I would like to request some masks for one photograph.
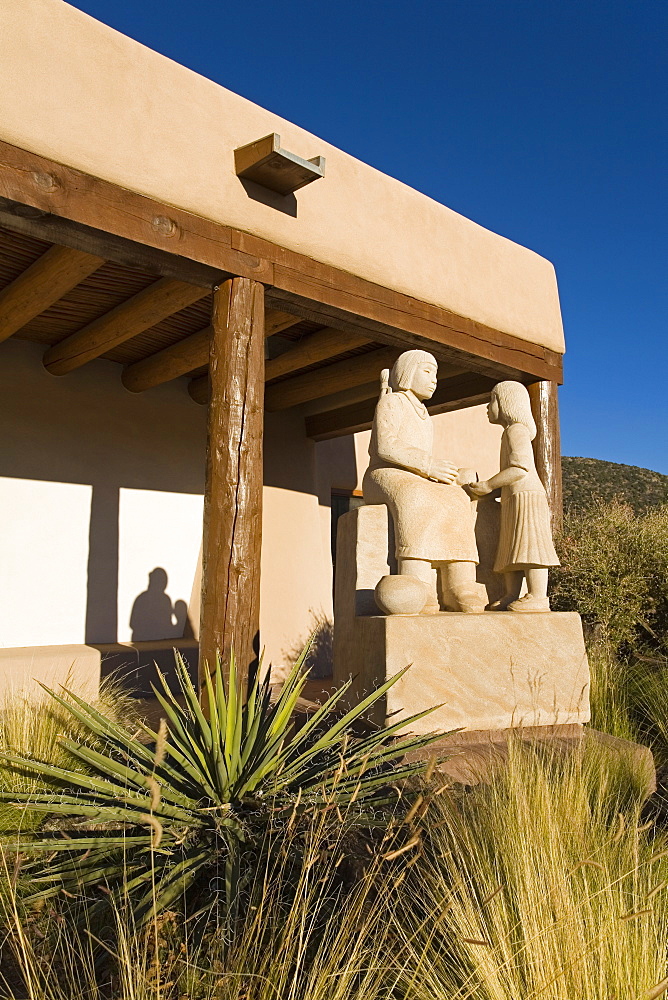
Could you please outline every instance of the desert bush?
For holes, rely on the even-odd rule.
[[[637,516],[629,506],[618,500],[606,502],[599,500],[586,509],[568,514],[557,546],[563,566],[552,573],[552,605],[555,610],[580,612],[591,637],[607,643],[618,656],[627,656],[635,650],[646,646],[668,650],[668,504]]]
[[[344,825],[371,826],[385,823],[383,811],[397,799],[396,784],[426,768],[419,758],[410,763],[402,758],[441,737],[403,735],[398,732],[429,712],[423,712],[385,728],[354,732],[367,711],[403,675],[403,671],[342,716],[337,709],[352,682],[347,682],[295,732],[292,717],[306,679],[303,667],[306,650],[273,702],[268,672],[262,679],[259,668],[244,691],[231,655],[227,686],[219,663],[214,680],[206,673],[207,718],[183,660],[176,654],[181,699],[172,693],[162,677],[164,691],[156,693],[165,715],[158,733],[142,725],[143,741],[74,694],[65,697],[51,693],[59,707],[72,715],[102,750],[87,742],[60,738],[56,743],[86,769],[81,770],[9,752],[0,755],[11,768],[49,782],[49,791],[0,791],[0,801],[47,816],[47,825],[32,837],[5,835],[5,843],[20,854],[36,857],[22,872],[32,885],[32,902],[66,893],[71,898],[89,895],[94,914],[106,910],[106,893],[130,901],[138,925],[189,897],[191,906],[218,907],[233,935],[245,886],[257,861],[257,844],[276,822],[290,821],[314,810]],[[223,891],[210,892],[213,883]]]

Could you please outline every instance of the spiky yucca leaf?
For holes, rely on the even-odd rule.
[[[390,784],[417,774],[426,766],[422,762],[402,763],[402,758],[411,751],[423,749],[442,735],[398,737],[397,733],[427,712],[360,738],[351,729],[405,672],[399,673],[341,718],[336,709],[350,686],[349,681],[312,715],[298,732],[292,732],[292,718],[307,677],[303,667],[306,649],[291,671],[276,701],[272,702],[269,676],[256,671],[250,679],[245,700],[233,653],[230,659],[227,685],[219,662],[214,677],[204,675],[210,716],[205,716],[183,658],[175,654],[182,705],[160,674],[163,691],[155,691],[168,726],[157,732],[143,726],[144,742],[71,692],[50,695],[106,747],[106,753],[68,739],[61,742],[85,769],[75,771],[18,755],[1,754],[6,763],[51,785],[52,791],[36,794],[0,793],[0,800],[46,815],[49,824],[32,838],[5,836],[3,845],[31,856],[32,900],[65,891],[76,894],[98,885],[132,901],[139,922],[171,905],[208,870],[223,869],[228,911],[236,906],[241,850],[251,831],[282,814],[347,805],[347,821],[370,823],[375,812],[396,795]]]

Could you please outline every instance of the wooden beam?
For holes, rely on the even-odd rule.
[[[60,246],[52,246],[8,286],[0,292],[0,341],[7,339],[56,302],[104,263],[104,259],[95,255]]]
[[[315,440],[326,440],[370,429],[372,423],[378,396],[377,391],[373,397],[361,402],[305,417],[306,435]],[[441,381],[433,397],[427,404],[429,412],[433,415],[487,402],[494,380],[472,373],[465,373],[452,376]]]
[[[378,379],[374,378],[367,383],[334,393],[309,402],[303,405],[303,412],[305,416],[310,416],[368,400],[377,397],[379,386]]]
[[[227,280],[214,294],[210,359],[211,402],[209,408],[207,463],[204,516],[203,573],[200,637],[200,668],[213,670],[218,652],[226,668],[232,647],[241,673],[246,674],[258,651],[263,464],[264,314],[264,291],[261,283],[243,278]]]
[[[121,377],[124,387],[133,392],[141,392],[179,377],[209,363],[209,349],[212,327],[207,327],[148,357],[124,367]]]
[[[267,387],[265,394],[265,406],[268,412],[286,409],[319,397],[328,395],[338,389],[343,389],[367,382],[376,375],[379,379],[382,368],[391,367],[400,353],[396,348],[384,348],[341,361]]]
[[[252,234],[232,230],[232,246],[246,253],[253,253],[274,263],[274,281],[270,294],[273,306],[280,308],[282,303],[310,320],[327,323],[327,316],[331,317],[331,325],[339,327],[354,317],[358,330],[363,319],[374,340],[382,340],[383,333],[392,338],[400,332],[402,347],[424,347],[425,338],[444,350],[441,359],[462,364],[465,355],[478,359],[481,367],[474,369],[498,378],[502,370],[517,374],[539,368],[552,372],[556,380],[561,380],[562,358],[558,353],[443,307],[432,304],[335,268]],[[416,341],[407,341],[407,334]]]
[[[561,526],[563,515],[563,501],[559,414],[558,401],[558,387],[555,382],[541,381],[528,386],[532,411],[537,429],[537,433],[533,443],[537,472],[546,490],[551,513],[553,529],[558,530]]]
[[[131,250],[135,266],[153,271],[157,264],[161,274],[161,256],[154,251],[162,251],[176,260],[180,257],[187,273],[191,262],[206,266],[217,279],[232,274],[244,275],[271,285],[273,278],[273,265],[269,262],[231,247],[231,228],[128,190],[122,187],[4,142],[0,142],[0,196],[4,212],[31,225],[32,234],[46,233],[57,234],[52,242],[67,243],[69,239],[96,237],[99,255],[113,260],[119,249],[118,239],[127,241],[121,255]],[[181,279],[187,280],[182,270]]]
[[[406,300],[393,305],[378,302],[374,291],[363,297],[347,292],[343,275],[344,288],[337,287],[333,278],[329,281],[315,282],[293,272],[285,273],[276,267],[275,284],[268,292],[268,300],[274,308],[288,308],[309,321],[367,333],[369,340],[396,345],[404,350],[416,348],[430,351],[440,361],[448,362],[497,379],[522,379],[529,375],[544,375],[560,383],[563,379],[562,356],[553,351],[470,321],[475,330],[468,330],[469,323],[444,309],[395,293],[396,298]],[[379,291],[390,293],[390,288]]]
[[[148,329],[175,313],[197,301],[209,293],[206,289],[171,279],[162,278],[80,330],[48,349],[44,356],[44,365],[51,374],[63,375],[104,354],[115,347]]]
[[[141,392],[179,377],[208,364],[211,327],[209,326],[146,358],[125,367],[121,376],[123,384],[130,391]],[[265,337],[271,336],[302,321],[298,316],[276,311],[269,311],[266,316],[265,325]]]
[[[302,322],[302,317],[281,311],[268,309],[266,312],[265,323],[265,337],[267,338],[285,330]]]
[[[201,405],[205,405],[209,403],[210,397],[210,386],[209,377],[208,373],[192,379],[189,383],[188,388],[189,394],[194,401]]]
[[[371,355],[364,355],[349,360],[354,364],[341,363],[342,369],[334,365],[324,367],[303,377],[303,382],[298,383],[296,390],[299,395],[308,392],[310,401],[344,389],[350,389],[379,377],[385,360],[385,367],[391,365],[399,352],[373,352],[373,361],[367,360]],[[298,404],[286,401],[295,388],[293,384],[297,379],[292,379],[266,388],[265,399],[266,408],[281,409]],[[205,406],[209,400],[209,385],[207,376],[203,375],[190,380],[188,391],[193,401]],[[273,365],[275,361],[266,361],[265,366],[266,378],[275,377]],[[274,360],[288,363],[297,349],[294,349]],[[278,390],[286,386],[285,406],[281,405]],[[331,367],[338,369],[329,375]],[[323,378],[310,377],[322,374]],[[346,349],[341,347],[340,354]],[[314,336],[325,331],[318,331]],[[268,395],[270,402],[266,404]],[[339,340],[339,344],[345,341]]]
[[[369,343],[367,336],[350,333],[330,328],[326,328],[306,336],[292,348],[279,356],[266,362],[265,369],[265,376],[267,381],[290,373],[336,356]]]
[[[125,255],[132,247],[136,266],[156,267],[157,251],[164,251],[158,269],[177,266],[180,258],[183,268],[214,268],[215,272],[248,276],[271,286],[270,306],[317,321],[320,325],[366,331],[369,340],[429,350],[439,359],[497,379],[530,377],[560,382],[562,378],[562,360],[560,354],[441,307],[405,295],[263,239],[187,213],[5,143],[0,143],[0,209],[15,217],[17,227],[30,227],[31,234],[49,239],[58,230],[60,243],[77,238],[90,240],[82,249],[100,248],[99,255],[113,260],[120,240],[125,240]],[[89,242],[97,230],[97,243]]]

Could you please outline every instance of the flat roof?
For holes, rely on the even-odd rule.
[[[0,13],[0,139],[155,200],[236,229],[549,350],[563,354],[564,342],[556,279],[552,264],[537,254],[490,231],[289,122],[146,47],[59,0],[4,0]],[[285,199],[267,196],[235,176],[234,150],[273,132],[279,133],[284,147],[303,159],[326,157],[326,176]]]

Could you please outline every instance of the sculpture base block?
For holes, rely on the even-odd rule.
[[[336,665],[336,680],[339,684],[349,676],[357,676],[348,698],[355,704],[388,678],[410,664],[412,668],[389,690],[384,703],[378,702],[369,721],[382,726],[390,716],[392,723],[437,705],[442,706],[410,727],[412,732],[449,732],[455,729],[493,731],[522,727],[557,726],[586,723],[589,719],[589,671],[580,617],[574,613],[517,614],[504,612],[475,615],[447,612],[433,615],[356,617],[351,624],[354,635],[348,635],[348,650],[354,649],[354,657]]]

